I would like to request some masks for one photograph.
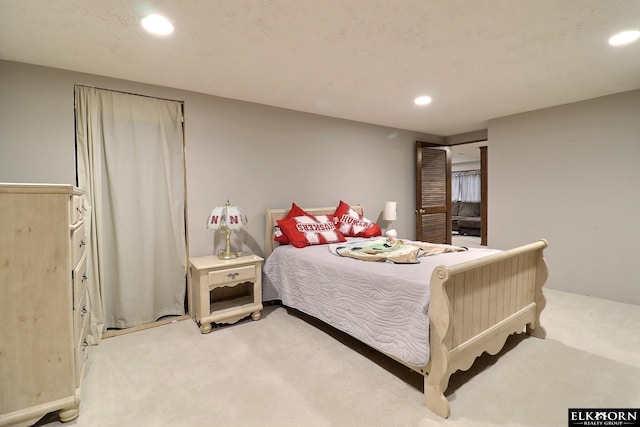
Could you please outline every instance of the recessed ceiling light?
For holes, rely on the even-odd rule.
[[[416,98],[415,97],[414,103],[419,106],[423,106],[431,103],[432,101],[431,97],[429,96],[424,95]]]
[[[148,31],[154,34],[159,35],[166,35],[170,34],[174,31],[174,27],[168,19],[160,15],[149,15],[141,20],[142,26]]]
[[[609,38],[609,44],[613,46],[618,46],[628,44],[640,39],[640,31],[636,30],[630,30],[626,31],[620,32],[614,35]]]

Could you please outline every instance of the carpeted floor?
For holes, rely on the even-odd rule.
[[[453,414],[445,421],[422,406],[421,377],[356,343],[349,347],[349,339],[337,334],[337,338],[278,307],[269,307],[260,322],[246,321],[202,335],[195,323],[189,320],[105,340],[91,350],[85,372],[80,417],[70,426],[186,426],[309,426],[345,427],[362,426],[567,426],[568,407],[640,407],[640,307],[547,289],[548,304],[541,318],[549,336],[544,340],[518,335],[508,341],[505,350],[496,356],[483,355],[471,370],[453,375],[448,392]],[[62,425],[53,413],[39,422],[40,426],[57,427]]]

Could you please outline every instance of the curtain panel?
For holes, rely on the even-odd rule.
[[[481,175],[479,170],[473,170],[471,171],[461,171],[452,173],[452,201],[475,202],[481,202]]]
[[[75,86],[77,163],[78,185],[85,190],[89,208],[90,245],[88,252],[88,270],[92,308],[90,342],[96,344],[106,328],[126,328],[156,321],[161,317],[169,315],[183,315],[186,286],[186,248],[184,206],[185,195],[182,103],[82,86]]]

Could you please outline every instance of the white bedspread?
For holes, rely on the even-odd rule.
[[[400,359],[409,364],[423,367],[429,359],[429,320],[427,314],[429,302],[429,282],[433,269],[440,265],[451,265],[499,252],[488,249],[471,249],[466,252],[450,253],[420,258],[420,263],[399,265],[386,262],[369,262],[336,256],[329,251],[328,246],[312,246],[301,249],[289,245],[276,248],[266,261],[264,267],[263,296],[265,300],[281,299],[284,305],[292,307],[317,318],[377,349]]]

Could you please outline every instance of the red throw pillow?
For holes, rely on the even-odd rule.
[[[296,247],[300,248],[312,245],[318,245],[332,243],[343,242],[347,239],[336,229],[332,215],[325,215],[311,216],[305,215],[282,220],[278,220],[277,222],[283,234],[286,235],[290,243]]]
[[[299,216],[312,216],[294,203],[293,202],[290,210],[284,219],[288,219]],[[289,244],[289,240],[285,234],[283,234],[278,224],[274,228],[274,240],[282,245]]]
[[[343,201],[340,201],[340,203],[334,214],[334,220],[338,229],[343,236],[354,237],[374,237],[382,235],[382,232],[379,225],[359,214]]]

